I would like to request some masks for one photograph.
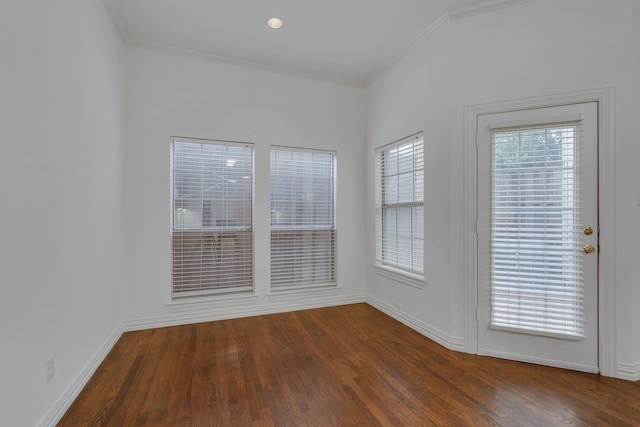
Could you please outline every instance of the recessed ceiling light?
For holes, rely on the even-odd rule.
[[[266,22],[267,26],[272,29],[280,29],[282,28],[284,24],[282,20],[276,17],[271,17],[266,20]]]

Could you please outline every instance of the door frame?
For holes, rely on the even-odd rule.
[[[615,377],[617,372],[615,318],[615,247],[613,243],[616,234],[615,219],[615,123],[614,119],[615,87],[597,89],[474,105],[464,106],[464,234],[464,287],[465,301],[464,305],[465,351],[474,354],[478,353],[477,313],[478,279],[477,271],[478,261],[477,209],[478,205],[477,172],[477,117],[482,115],[589,102],[598,102],[598,157],[599,169],[598,184],[600,240],[598,291],[598,350],[599,370],[601,375]]]

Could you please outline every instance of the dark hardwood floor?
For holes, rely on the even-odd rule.
[[[134,332],[124,334],[61,421],[61,426],[367,426],[640,426],[640,384],[581,373],[453,352],[442,347],[368,305],[353,305]]]

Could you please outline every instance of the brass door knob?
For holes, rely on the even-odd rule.
[[[584,245],[583,248],[584,252],[588,254],[594,253],[596,250],[592,245],[588,244],[586,245]]]
[[[583,229],[583,233],[586,235],[590,235],[593,234],[593,230],[592,227],[588,226]]]

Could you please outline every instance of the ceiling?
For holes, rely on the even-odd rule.
[[[125,42],[190,51],[242,63],[358,85],[363,85],[385,67],[449,11],[458,10],[486,3],[482,0],[284,0],[102,0]],[[277,16],[285,22],[282,30],[271,30],[264,23],[269,16]]]

